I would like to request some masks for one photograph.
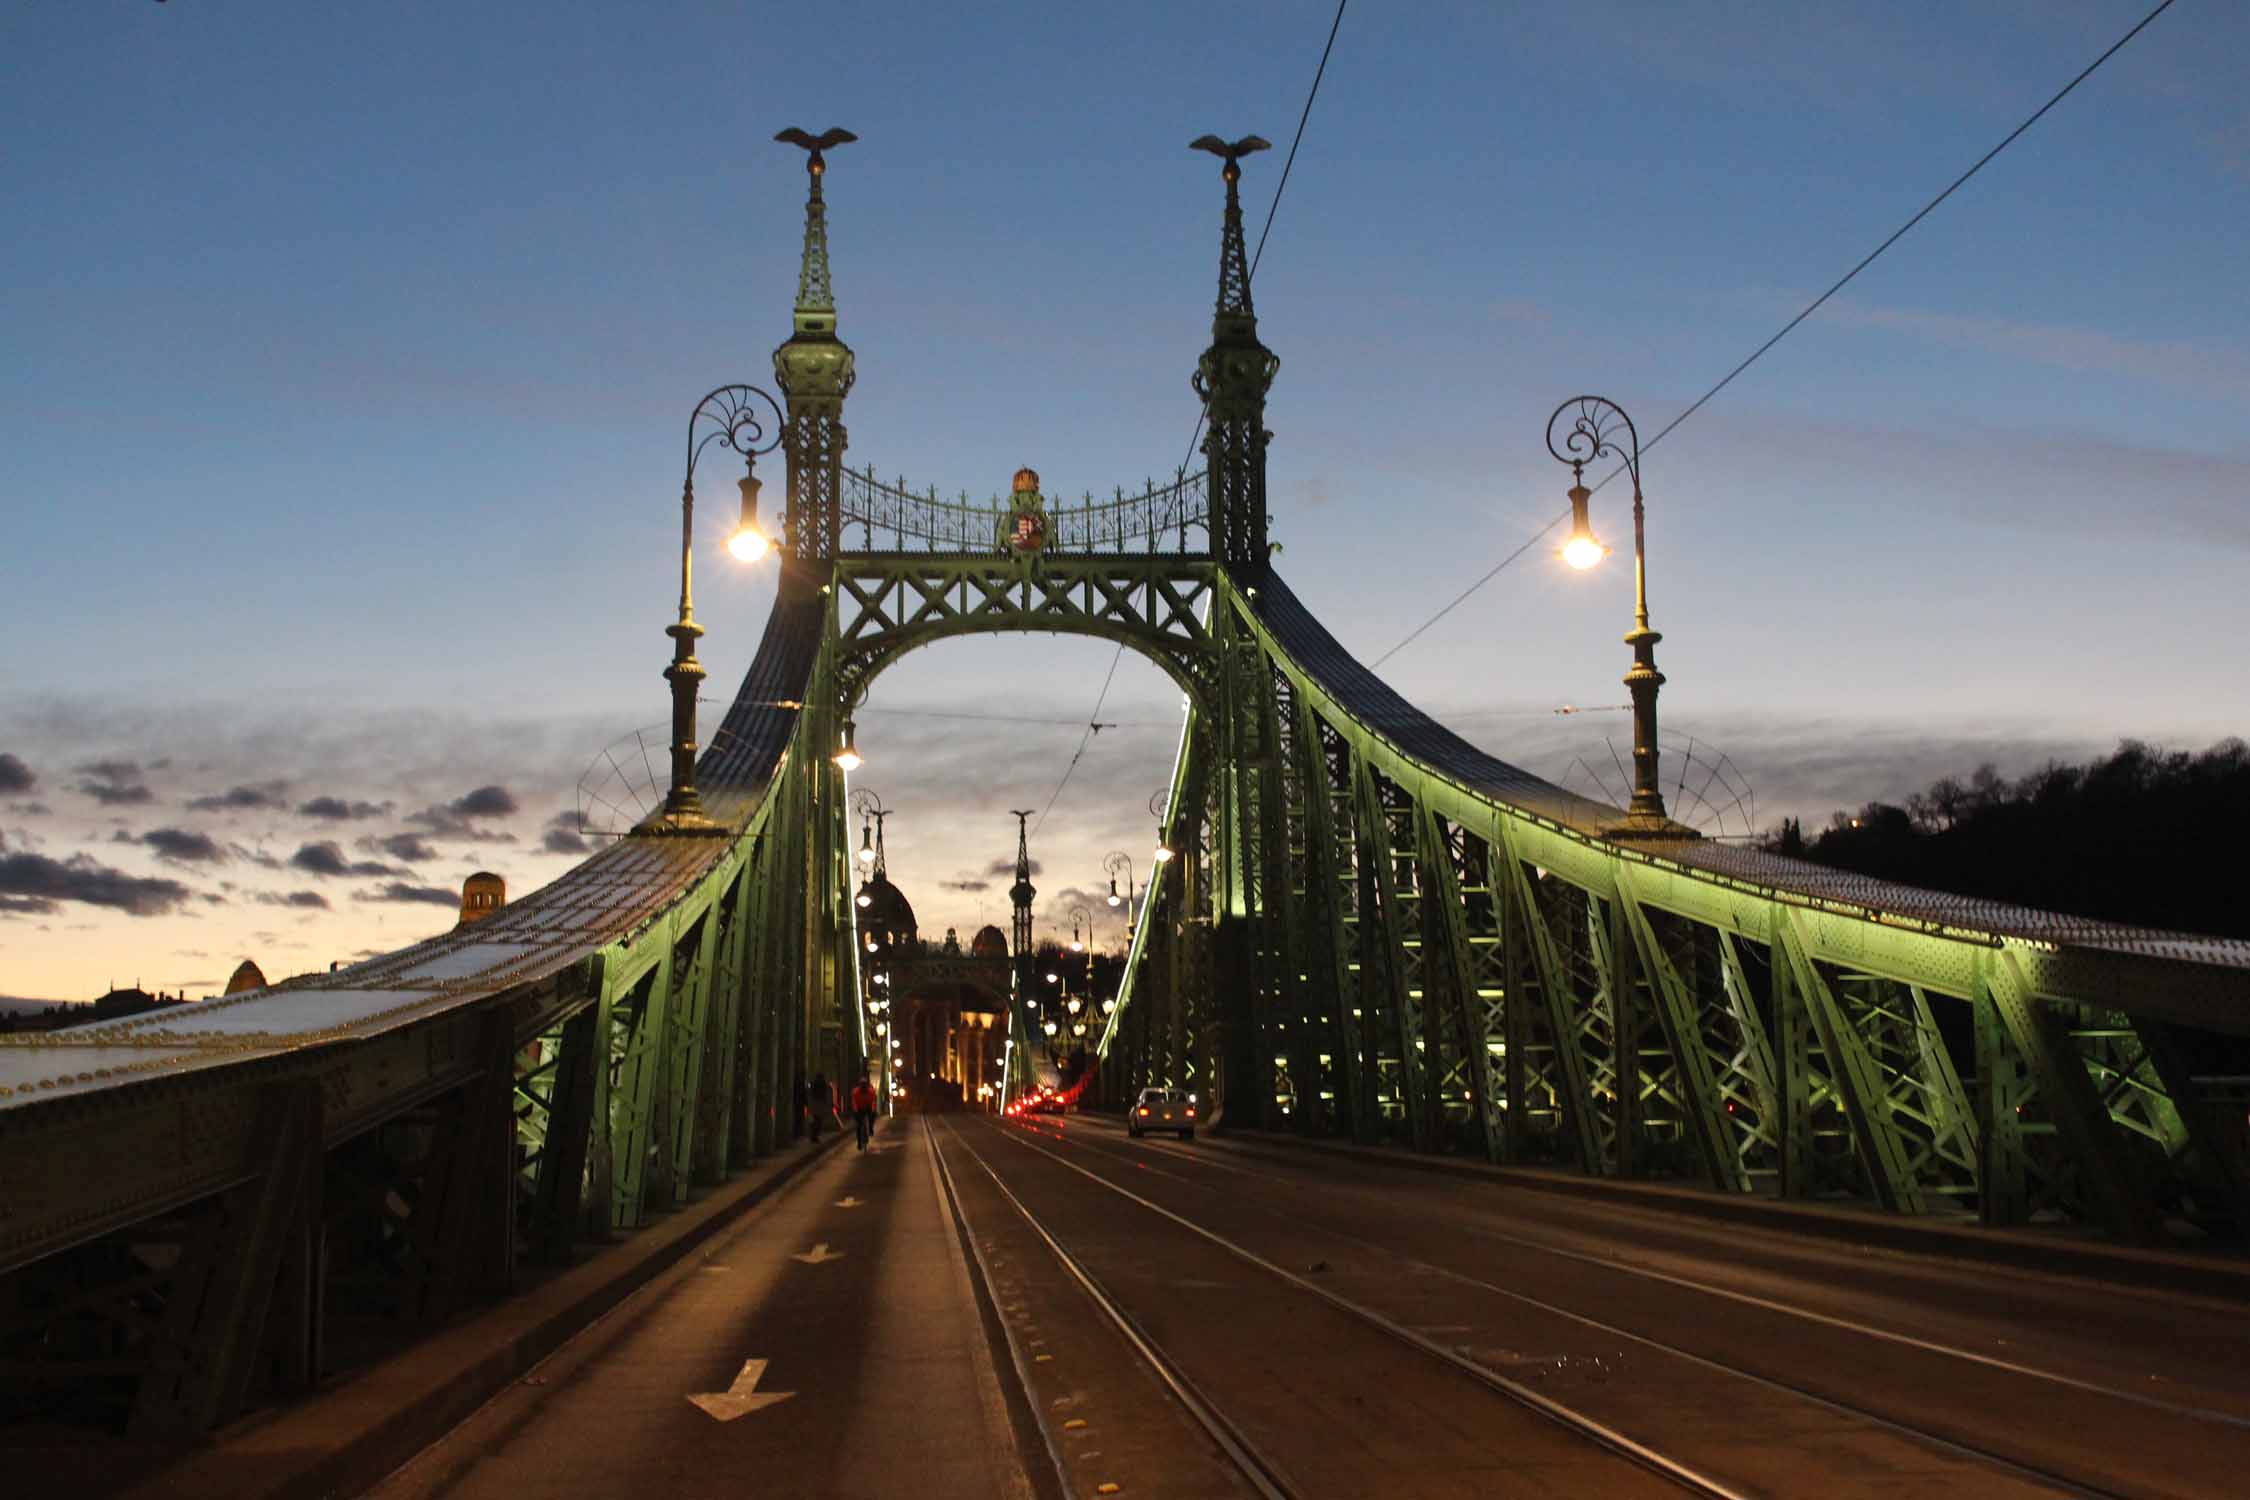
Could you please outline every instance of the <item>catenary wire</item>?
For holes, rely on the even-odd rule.
[[[1793,318],[1641,446],[1645,453],[1697,412],[1958,190],[2173,4],[2174,0],[2163,0],[2000,141]],[[1568,517],[1567,508],[1507,557],[1368,666],[1378,668],[1437,623]],[[1622,464],[1591,488],[1599,490],[1625,470]]]
[[[1313,104],[1318,94],[1348,0],[1340,0],[1300,117],[1300,119],[1246,277],[1253,280],[1302,140]],[[1121,642],[1117,647],[1102,690],[1088,719],[1088,728],[1033,829],[1037,831],[1066,786],[1097,730],[1099,715],[1125,648]],[[1207,402],[1199,410],[1182,470],[1193,455],[1207,416]]]

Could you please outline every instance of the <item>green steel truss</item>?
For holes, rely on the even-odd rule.
[[[715,831],[648,826],[480,926],[241,1003],[287,1022],[320,987],[370,986],[399,1003],[349,1025],[88,1039],[100,1055],[9,1051],[0,1115],[0,1413],[91,1409],[153,1437],[207,1430],[262,1394],[316,1385],[333,1317],[417,1325],[511,1284],[518,1263],[628,1231],[796,1136],[803,1079],[855,1077],[867,1054],[838,733],[879,673],[917,646],[971,632],[1074,632],[1130,645],[1173,677],[1188,703],[1155,873],[1099,1056],[1110,1103],[1149,1083],[1204,1092],[1221,1128],[1283,1130],[1618,1176],[1674,1176],[1731,1192],[1857,1196],[1899,1213],[1973,1212],[1992,1225],[2064,1216],[2140,1239],[2181,1221],[2240,1238],[2250,1223],[2249,965],[2238,945],[2081,926],[1684,845],[1602,838],[1613,815],[1475,753],[1394,697],[1322,633],[1267,568],[1264,397],[1277,363],[1256,337],[1236,188],[1240,158],[1263,143],[1213,139],[1227,183],[1219,300],[1194,385],[1207,403],[1206,473],[1048,514],[1028,472],[1003,508],[943,502],[844,468],[853,354],[838,336],[815,149],[799,306],[774,367],[787,398],[788,490],[780,596],[756,661],[697,769]],[[415,977],[482,948],[475,978]]]
[[[2187,956],[2075,947],[1887,913],[1702,867],[1673,850],[1604,839],[1589,828],[1459,782],[1372,725],[1345,671],[1294,660],[1259,604],[1277,582],[1242,583],[1224,568],[1214,575],[1208,634],[1216,696],[1196,694],[1174,781],[1197,817],[1171,825],[1179,857],[1160,869],[1103,1053],[1113,1088],[1201,1077],[1220,1101],[1220,1128],[1278,1128],[1611,1175],[1663,1176],[1790,1197],[1857,1197],[1899,1213],[1965,1212],[1997,1225],[2050,1217],[2097,1221],[2124,1238],[2147,1239],[2168,1219],[2238,1236],[2250,1221],[2250,1152],[2242,1103],[2250,1082],[2216,1063],[2250,1027],[2250,983]],[[1198,967],[1214,975],[1208,991],[1181,988]]]

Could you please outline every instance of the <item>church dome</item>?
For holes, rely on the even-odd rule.
[[[871,936],[879,946],[886,948],[912,944],[916,939],[916,919],[909,900],[882,873],[870,877],[861,887],[860,894],[866,901],[857,908],[857,922],[864,939]]]
[[[225,994],[230,995],[266,988],[268,983],[259,966],[253,961],[246,958],[235,969],[225,988]]]
[[[972,956],[979,958],[1004,958],[1008,956],[1008,939],[996,925],[986,925],[978,931],[972,941],[971,948]]]

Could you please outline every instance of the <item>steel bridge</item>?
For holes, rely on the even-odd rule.
[[[874,677],[913,648],[959,634],[1032,630],[1090,635],[1132,647],[1170,674],[1187,700],[1158,873],[1098,1055],[1111,1096],[1149,1082],[1200,1088],[1223,1123],[1620,1176],[1691,1176],[1727,1192],[1859,1196],[1899,1215],[1970,1209],[1991,1226],[2060,1215],[2135,1241],[2182,1220],[2238,1239],[2250,1220],[2244,1081],[2212,1075],[2210,1037],[2250,1034],[2250,944],[2138,929],[1895,885],[1694,837],[1614,837],[1621,813],[1492,758],[1418,711],[1352,658],[1269,564],[1263,402],[1279,363],[1257,337],[1232,155],[1227,159],[1217,315],[1193,382],[1209,416],[1203,472],[1052,509],[1030,475],[1005,500],[947,501],[845,464],[853,354],[838,336],[816,151],[792,336],[775,352],[789,473],[780,591],[754,661],[695,772],[710,833],[651,822],[483,922],[342,970],[143,1019],[0,1041],[0,1399],[17,1411],[58,1389],[90,1394],[141,1435],[205,1431],[269,1392],[312,1384],[344,1319],[412,1325],[510,1287],[521,1265],[627,1231],[790,1139],[798,1078],[854,1076],[871,1048],[860,998],[840,734]]]

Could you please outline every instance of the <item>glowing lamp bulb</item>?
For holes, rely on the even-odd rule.
[[[737,560],[746,563],[757,562],[771,550],[771,541],[755,528],[746,525],[737,529],[729,538],[727,544],[729,552]]]
[[[1583,571],[1592,568],[1606,556],[1609,549],[1590,535],[1573,536],[1561,550],[1562,559],[1572,568]]]
[[[1174,857],[1174,851],[1168,847],[1159,845],[1154,851],[1154,859],[1159,862],[1168,861]]]

